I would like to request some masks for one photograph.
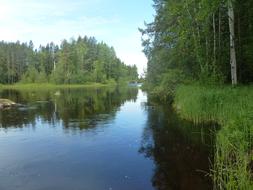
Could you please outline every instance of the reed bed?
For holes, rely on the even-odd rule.
[[[189,86],[183,85],[178,88],[175,95],[174,107],[175,107],[183,118],[193,121],[196,123],[207,122],[213,121],[218,123],[222,128],[216,133],[216,138],[213,168],[211,172],[214,182],[215,189],[253,189],[253,181],[252,177],[253,171],[253,96],[253,86],[239,87],[234,88],[227,86],[219,87]]]

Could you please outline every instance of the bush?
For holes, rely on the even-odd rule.
[[[155,97],[157,99],[164,101],[169,101],[171,102],[175,94],[176,89],[178,85],[182,84],[185,80],[185,77],[183,73],[179,70],[173,69],[174,70],[170,70],[161,76],[161,81],[163,81],[152,89],[154,90],[151,90],[151,96]]]

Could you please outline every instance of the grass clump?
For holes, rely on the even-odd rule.
[[[8,85],[0,85],[0,89],[8,89],[25,90],[36,90],[53,89],[62,89],[67,88],[65,89],[72,88],[96,88],[108,86],[113,86],[117,84],[113,83],[103,84],[99,83],[95,83],[77,84],[62,84],[60,85],[48,83],[33,83],[29,84],[17,83],[18,84]]]
[[[183,85],[178,88],[176,92],[174,105],[180,113],[182,117],[197,123],[203,122],[214,121],[221,125],[221,129],[217,133],[215,153],[214,164],[213,171],[212,171],[215,187],[217,189],[253,189],[252,173],[253,171],[253,97],[253,86],[232,88],[233,87],[215,87],[191,86],[187,86]]]

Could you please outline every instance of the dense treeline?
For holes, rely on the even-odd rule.
[[[74,83],[79,84],[89,82],[105,83],[111,81],[119,82],[125,80],[137,80],[138,75],[136,66],[127,66],[117,57],[113,48],[102,42],[98,43],[95,38],[91,37],[91,38],[85,36],[84,38],[80,37],[76,40],[72,39],[69,41],[63,40],[60,46],[50,43],[45,46],[41,46],[36,50],[31,40],[29,44],[17,42],[15,43],[0,42],[0,83],[7,84],[12,84],[17,82],[32,83],[38,82],[43,83],[50,82],[60,84],[72,84]]]
[[[197,80],[203,83],[227,83],[231,81],[237,72],[238,83],[248,83],[253,81],[253,35],[253,1],[249,0],[242,1],[234,0],[154,0],[154,7],[156,11],[154,22],[147,24],[145,29],[140,29],[143,35],[143,41],[144,51],[148,59],[147,81],[154,86],[161,85],[167,85],[172,83],[179,82],[183,79]],[[232,82],[236,85],[236,80]],[[232,50],[235,46],[235,51]]]
[[[200,123],[209,121],[216,122],[221,125],[221,129],[216,133],[214,159],[213,168],[210,172],[213,178],[214,184],[214,189],[253,189],[252,170],[253,157],[252,148],[253,137],[252,132],[253,128],[252,111],[252,87],[233,88],[217,85],[231,83],[235,85],[239,83],[244,84],[253,83],[253,0],[247,0],[242,1],[234,0],[154,0],[154,7],[156,11],[154,22],[147,24],[145,29],[140,29],[143,35],[143,40],[144,52],[148,59],[148,67],[146,75],[146,84],[159,99],[166,99],[172,95],[174,99],[174,107],[184,119]]]

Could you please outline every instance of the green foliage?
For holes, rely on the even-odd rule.
[[[0,85],[0,90],[5,89],[10,89],[26,91],[31,91],[31,89],[36,90],[46,90],[63,89],[67,89],[84,88],[93,88],[110,87],[114,87],[116,86],[115,83],[102,84],[100,83],[95,83],[77,84],[58,84],[60,85],[49,83],[40,83],[40,85],[39,85],[35,83],[17,83],[13,85]]]
[[[212,121],[218,122],[222,127],[217,136],[215,157],[213,175],[215,185],[215,189],[253,189],[252,176],[253,171],[252,167],[253,163],[252,157],[253,123],[252,113],[253,107],[253,92],[252,87],[244,87],[232,88],[228,87],[222,88],[221,84],[227,83],[231,81],[230,52],[230,36],[228,12],[228,1],[224,0],[154,0],[154,6],[156,13],[154,22],[147,24],[145,29],[139,29],[143,36],[143,42],[144,52],[148,59],[148,65],[145,84],[144,87],[151,91],[154,96],[166,101],[170,97],[175,95],[175,106],[184,118],[195,121],[197,123]],[[253,36],[252,38],[253,29],[252,25],[253,21],[253,0],[247,0],[243,1],[233,0],[233,7],[235,14],[235,43],[238,71],[238,78],[240,83],[251,83],[253,80]],[[182,86],[177,89],[177,85],[181,83],[189,83],[186,81],[193,81],[199,85],[207,87],[193,86]]]
[[[216,87],[210,88],[210,86],[206,87],[196,86],[180,86],[176,93],[174,105],[183,118],[193,121],[197,123],[212,121],[218,122],[221,126],[221,130],[218,133],[216,139],[216,145],[215,158],[213,172],[213,178],[217,189],[253,189],[253,183],[251,177],[253,171],[251,167],[253,160],[253,154],[252,150],[253,144],[253,98],[253,87],[239,87],[235,88],[229,87]]]
[[[33,43],[25,44],[27,43],[20,44],[19,42],[15,43],[0,42],[0,83],[6,84],[10,84],[18,82],[27,83],[44,83],[49,82],[59,84],[82,84],[92,82],[107,83],[107,81],[136,80],[138,79],[137,66],[127,66],[117,57],[113,48],[102,42],[98,43],[94,38],[89,38],[85,36],[84,38],[80,37],[76,40],[72,39],[68,41],[64,39],[59,47],[53,43],[51,43],[34,50]]]
[[[185,77],[182,71],[174,69],[169,71],[168,72],[161,75],[159,81],[160,79],[161,83],[157,85],[153,85],[148,88],[152,89],[153,90],[150,90],[152,96],[157,99],[164,101],[172,101],[173,98],[175,93],[176,87],[180,84],[185,80]]]
[[[21,79],[21,82],[24,83],[35,83],[37,80],[37,76],[38,78],[39,73],[35,67],[31,66],[30,66],[25,74],[24,73]]]
[[[103,62],[101,61],[96,61],[94,65],[95,65],[95,68],[93,72],[93,77],[95,81],[96,82],[101,83],[105,83],[106,79],[105,70],[104,72]]]
[[[154,22],[147,24],[145,29],[139,29],[143,36],[143,42],[144,52],[148,59],[147,80],[145,81],[151,85],[156,85],[161,83],[163,74],[169,73],[175,69],[181,70],[188,80],[196,80],[205,85],[210,84],[218,84],[230,81],[230,40],[228,20],[228,12],[227,1],[221,0],[188,0],[180,1],[170,0],[166,1],[162,0],[154,0],[154,6],[156,13]],[[253,7],[253,1],[247,0],[243,1],[234,0],[235,22],[235,29],[236,31],[235,38],[237,56],[238,74],[239,81],[242,83],[248,83],[253,81],[253,69],[252,65],[253,55],[252,51],[253,46],[252,35],[253,29],[252,25],[253,17],[251,7]]]

